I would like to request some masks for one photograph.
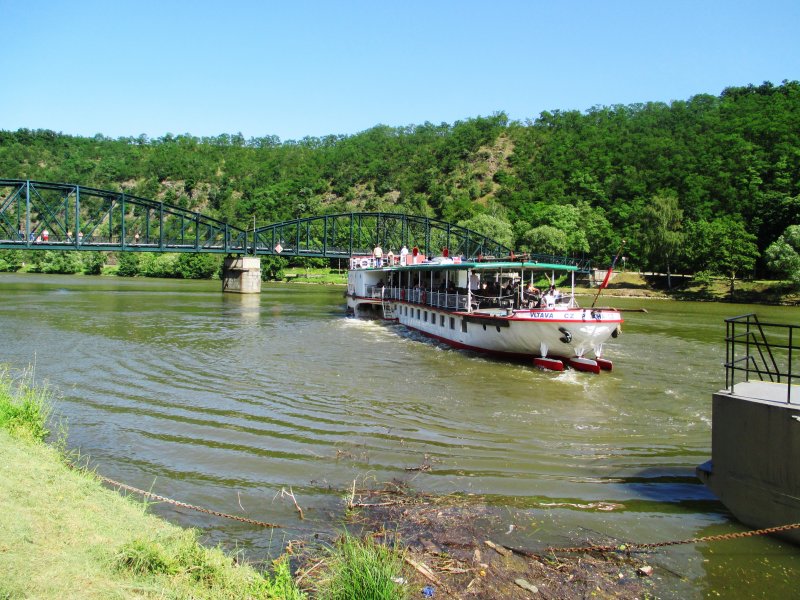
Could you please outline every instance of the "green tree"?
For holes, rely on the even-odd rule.
[[[712,273],[725,276],[729,279],[731,296],[735,291],[735,282],[737,274],[751,272],[759,255],[755,235],[748,232],[741,222],[729,216],[725,216],[709,222],[703,220],[693,225],[691,232],[690,255],[693,263],[701,268],[698,270],[706,270]]]
[[[102,269],[106,262],[108,256],[103,252],[85,252],[81,258],[82,269],[85,274],[92,275],[98,275],[102,273]],[[69,254],[78,254],[73,252]]]
[[[216,255],[204,253],[181,253],[174,264],[178,274],[185,279],[209,279],[213,278],[219,274],[221,267],[221,259]]]
[[[62,251],[52,251],[51,250],[32,252],[32,261],[30,269],[31,272],[56,274],[72,274],[81,272],[84,268],[80,258],[76,252]]]
[[[15,250],[2,250],[0,253],[0,272],[14,272],[20,269],[24,263],[24,259],[21,251]]]
[[[682,231],[683,219],[683,212],[680,208],[677,196],[672,192],[662,192],[652,198],[643,211],[639,223],[639,243],[642,255],[646,258],[650,267],[655,270],[665,268],[668,281],[668,288],[671,288],[671,270],[676,254],[682,246],[684,235]]]
[[[457,225],[470,229],[510,248],[513,248],[514,236],[511,224],[501,218],[486,214],[479,214],[474,217],[457,223]]]
[[[800,287],[800,225],[790,225],[780,237],[767,248],[766,253],[767,264],[771,270],[782,275],[787,276],[794,285]]]
[[[135,252],[122,252],[117,255],[117,263],[118,267],[117,271],[117,275],[123,277],[134,277],[139,275],[139,253]]]
[[[284,271],[288,263],[287,259],[280,256],[261,256],[261,277],[263,281],[276,280],[281,280],[284,276]]]
[[[566,255],[569,242],[565,233],[561,229],[548,225],[543,225],[529,230],[523,235],[520,250],[534,254],[545,254],[561,256]]]

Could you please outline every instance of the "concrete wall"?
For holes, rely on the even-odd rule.
[[[261,293],[261,277],[260,260],[258,257],[244,256],[230,256],[225,258],[223,268],[223,275],[222,279],[224,292],[248,294]]]
[[[737,519],[754,528],[763,528],[800,522],[800,405],[764,401],[732,395],[726,392],[718,392],[712,396],[712,467],[707,480],[709,486]],[[784,535],[800,544],[800,529]]]

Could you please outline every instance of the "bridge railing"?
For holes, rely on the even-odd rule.
[[[425,217],[393,213],[343,213],[292,220],[255,229],[254,252],[258,254],[269,254],[301,256],[349,257],[355,255],[371,255],[374,248],[380,246],[386,256],[390,250],[397,255],[403,246],[410,248],[416,247],[423,255],[439,255],[446,253],[468,257],[491,255],[507,256],[512,252],[509,248],[477,232],[442,221]]]

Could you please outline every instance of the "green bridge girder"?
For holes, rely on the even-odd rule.
[[[181,252],[339,258],[371,254],[376,245],[380,245],[386,255],[391,249],[397,255],[404,244],[410,251],[415,247],[426,256],[443,254],[446,248],[450,256],[462,256],[469,259],[514,256],[511,249],[477,232],[443,221],[426,217],[393,213],[344,213],[302,218],[246,230],[180,207],[117,191],[103,190],[76,185],[13,179],[0,179],[0,248],[7,249],[147,252]],[[585,271],[591,267],[589,261],[545,255],[528,255],[528,260],[559,264],[572,264]]]
[[[77,185],[24,180],[0,179],[0,248],[18,249],[106,251],[238,253],[247,252],[247,231],[187,209],[117,191],[101,190]]]
[[[510,256],[511,249],[477,232],[443,221],[426,217],[393,213],[375,213],[364,212],[326,215],[304,218],[270,225],[255,229],[255,254],[340,258],[371,254],[378,244],[386,255],[390,250],[397,256],[404,245],[411,251],[416,246],[424,255],[442,255],[446,250],[452,256],[463,256],[471,259],[480,256]]]

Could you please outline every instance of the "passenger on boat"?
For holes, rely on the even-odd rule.
[[[375,260],[375,267],[382,267],[382,261],[383,253],[382,248],[377,244],[373,251],[373,256]]]
[[[541,295],[541,291],[533,285],[532,281],[526,288],[523,294],[523,300],[527,302],[530,309],[538,305]]]
[[[555,287],[551,285],[548,291],[544,296],[541,303],[544,307],[549,308],[554,308],[556,302],[555,291]]]
[[[407,256],[409,252],[407,246],[403,245],[400,251],[400,265],[405,265],[407,260]]]

